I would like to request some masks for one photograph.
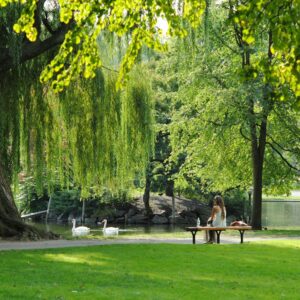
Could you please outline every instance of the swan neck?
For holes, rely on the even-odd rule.
[[[104,229],[105,231],[107,224],[107,220],[102,221],[104,222],[103,230]]]

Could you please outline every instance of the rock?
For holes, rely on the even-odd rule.
[[[197,219],[197,214],[195,212],[191,211],[184,210],[180,213],[179,214],[180,216],[184,218],[191,219]]]
[[[124,217],[125,213],[126,215],[126,210],[116,210],[115,215],[116,218]]]
[[[179,215],[180,216],[175,216],[175,224],[187,224],[187,220]],[[170,223],[172,222],[172,218],[170,216],[169,221],[170,219]]]
[[[148,222],[148,218],[143,214],[137,214],[129,218],[128,219],[128,223],[131,224],[144,224]]]
[[[169,222],[168,218],[166,216],[162,215],[154,215],[154,216],[151,221],[153,222],[151,223],[158,224],[168,224]]]
[[[153,211],[153,215],[163,216],[167,217],[165,216],[168,216],[168,214],[166,210],[162,209],[156,209]]]
[[[186,224],[188,224],[192,226],[196,226],[197,222],[197,218],[193,217],[186,217],[184,218],[186,222]]]
[[[115,221],[117,223],[125,223],[125,217],[124,216],[122,217],[116,218]]]
[[[136,208],[131,208],[128,210],[127,217],[129,218],[137,214],[137,212],[138,212]]]

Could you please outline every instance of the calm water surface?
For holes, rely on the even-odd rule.
[[[262,226],[300,226],[300,201],[291,201],[283,200],[275,201],[269,200],[271,201],[263,201],[262,206]]]
[[[140,225],[134,224],[130,225],[116,224],[108,224],[107,227],[119,227],[119,236],[127,236],[139,234],[145,234],[149,233],[153,234],[160,233],[168,233],[183,232],[185,227],[189,225],[185,224],[175,226],[171,225]],[[27,222],[34,225],[42,229],[46,229],[47,231],[51,231],[62,235],[66,237],[71,236],[72,223],[63,223],[59,224],[51,222],[46,223],[44,222],[35,223],[31,222]],[[91,228],[91,233],[96,236],[102,236],[103,234],[102,230],[103,226],[96,226],[92,224],[86,224],[85,226]],[[76,227],[81,225],[78,223]]]

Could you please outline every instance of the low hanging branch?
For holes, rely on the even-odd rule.
[[[282,146],[282,145],[275,141],[273,137],[268,134],[267,134],[270,139],[271,139],[272,143],[279,147],[280,149],[284,151],[289,152],[296,154],[299,153],[299,149],[298,148],[294,149],[289,149]]]
[[[38,40],[34,42],[30,42],[26,41],[23,45],[21,50],[21,54],[18,62],[16,62],[8,51],[0,61],[0,73],[4,73],[14,67],[15,67],[16,63],[22,63],[26,61],[36,57],[49,50],[57,46],[61,45],[70,26],[63,24],[59,29],[55,31],[55,33],[44,41]]]
[[[282,154],[278,149],[276,149],[272,143],[268,142],[265,143],[270,146],[281,158],[290,168],[295,170],[299,172],[300,172],[300,169],[297,168],[290,163]]]

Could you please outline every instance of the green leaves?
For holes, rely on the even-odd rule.
[[[255,38],[256,33],[268,30],[272,33],[272,44],[270,48],[270,53],[273,57],[274,64],[272,69],[264,67],[263,65],[267,66],[266,62],[260,61],[261,70],[266,71],[265,76],[267,81],[271,79],[273,84],[277,81],[276,86],[288,84],[296,97],[300,97],[300,62],[299,58],[300,40],[300,2],[289,0],[275,0],[271,1],[265,0],[249,0],[246,5],[242,5],[236,4],[234,15],[232,17],[236,23],[240,25],[242,29],[243,37],[244,42],[250,45],[253,45],[258,42]]]
[[[238,186],[242,189],[251,186],[253,168],[252,164],[251,131],[250,124],[254,124],[257,142],[263,118],[268,116],[267,141],[264,163],[264,175],[263,182],[265,190],[286,191],[297,177],[297,172],[289,167],[271,145],[285,158],[295,166],[299,164],[299,113],[293,110],[296,99],[289,87],[292,81],[280,83],[276,69],[283,62],[275,48],[269,47],[268,32],[257,34],[258,26],[252,31],[240,16],[250,8],[244,7],[238,16],[236,22],[231,22],[231,28],[222,16],[222,9],[210,7],[205,29],[201,27],[194,31],[187,38],[177,42],[167,55],[163,57],[160,68],[161,76],[161,85],[165,90],[165,102],[172,100],[172,119],[168,125],[172,150],[171,161],[176,162],[181,154],[185,159],[176,178],[176,188],[184,188],[195,183],[201,188],[212,191],[224,191]],[[253,45],[241,40],[236,44],[235,27],[243,37],[254,35]],[[241,55],[244,51],[250,53],[250,64],[241,64]],[[249,112],[249,104],[253,102],[253,112]],[[176,88],[172,90],[172,81],[176,82]],[[282,74],[285,78],[288,74]]]
[[[21,2],[23,3],[22,7],[22,14],[18,21],[17,22],[13,27],[14,31],[18,33],[23,32],[25,33],[28,40],[32,42],[36,40],[37,36],[37,30],[34,26],[35,19],[34,18],[35,12],[37,8],[37,1],[35,0],[25,0]]]
[[[86,79],[95,76],[95,71],[101,64],[96,41],[101,32],[105,29],[115,33],[119,36],[127,36],[130,41],[128,49],[122,62],[118,82],[118,87],[124,85],[128,73],[132,68],[140,49],[143,45],[159,51],[166,50],[164,39],[161,35],[161,29],[157,27],[158,19],[163,18],[168,24],[168,31],[170,35],[185,36],[186,32],[183,27],[184,22],[190,22],[195,26],[199,24],[205,5],[205,0],[188,0],[180,2],[183,11],[167,1],[155,0],[151,1],[145,0],[134,0],[126,1],[122,0],[106,1],[99,2],[98,0],[85,1],[79,0],[59,0],[60,21],[69,25],[69,30],[59,51],[53,60],[42,73],[40,80],[44,83],[50,81],[55,91],[59,92],[69,85],[72,79],[82,73]],[[37,0],[23,0],[22,5],[22,13],[20,18],[14,26],[14,30],[19,33],[24,32],[30,41],[36,41],[38,33],[35,27],[35,13],[37,13]],[[16,1],[14,0],[1,0],[1,6],[5,6]]]

